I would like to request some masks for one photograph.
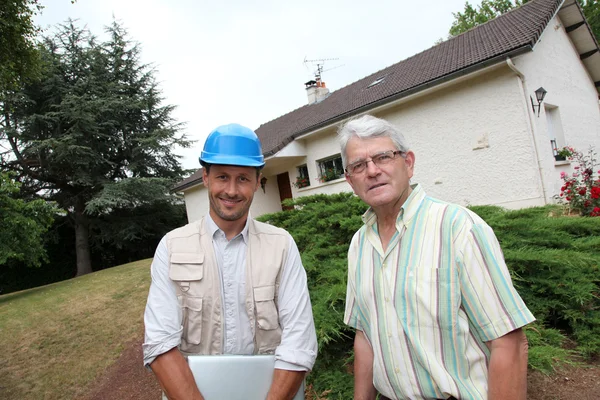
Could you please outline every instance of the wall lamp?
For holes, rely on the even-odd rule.
[[[266,193],[265,189],[266,187],[267,179],[266,177],[262,177],[260,181],[260,185],[264,193]]]
[[[533,98],[530,96],[533,112],[535,113],[537,107],[537,116],[539,117],[540,112],[541,104],[543,101],[547,92],[543,87],[539,87],[535,92],[537,103],[537,105],[534,102]]]

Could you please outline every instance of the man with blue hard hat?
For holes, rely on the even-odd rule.
[[[208,190],[210,210],[203,218],[168,233],[159,243],[151,268],[152,280],[145,312],[144,364],[153,369],[167,397],[179,399],[203,399],[184,356],[193,355],[242,354],[274,354],[276,362],[268,399],[292,399],[301,385],[305,375],[314,366],[317,350],[316,336],[305,273],[296,244],[285,230],[249,218],[249,210],[255,193],[260,185],[261,169],[265,164],[258,137],[252,130],[236,123],[217,127],[207,138],[200,159],[203,170],[203,184]]]

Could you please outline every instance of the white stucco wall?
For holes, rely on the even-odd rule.
[[[329,194],[338,193],[344,191],[352,192],[351,188],[347,183],[344,178],[337,179],[332,181],[322,182],[318,180],[319,174],[318,161],[340,153],[340,149],[336,138],[337,132],[333,127],[316,136],[312,136],[305,140],[305,147],[307,156],[303,159],[294,163],[288,171],[291,181],[294,182],[298,174],[297,167],[301,165],[307,165],[310,181],[310,186],[298,189],[292,186],[292,193],[294,197],[299,197],[317,194]]]
[[[254,199],[250,210],[251,214],[255,217],[268,213],[278,212],[282,210],[279,195],[279,191],[277,183],[277,176],[266,176],[267,182],[264,193],[260,187],[254,195]]]
[[[533,149],[527,129],[527,118],[523,109],[523,102],[516,76],[507,67],[495,70],[471,80],[447,88],[434,94],[403,105],[379,115],[398,126],[404,133],[416,155],[415,175],[413,181],[422,184],[429,194],[444,200],[464,205],[496,204],[508,207],[519,207],[543,204]]]
[[[198,220],[208,212],[209,208],[209,201],[207,195],[207,189],[202,185],[200,185],[189,189],[184,192],[184,197],[188,219],[188,222],[193,222]]]
[[[559,18],[555,17],[549,24],[532,52],[515,59],[515,65],[525,75],[524,88],[527,98],[530,94],[535,98],[534,91],[541,86],[548,91],[543,103],[558,107],[565,143],[580,150],[585,150],[594,145],[596,150],[600,150],[600,113],[598,105],[598,93],[593,82],[579,59],[579,55],[569,38]],[[534,135],[538,144],[540,161],[546,189],[550,198],[559,193],[562,182],[560,178],[560,171],[570,172],[572,165],[554,161],[549,139],[545,106],[542,106],[540,117],[532,116]]]

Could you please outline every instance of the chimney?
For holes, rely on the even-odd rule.
[[[311,80],[305,83],[306,90],[308,99],[308,104],[314,104],[320,102],[329,96],[330,92],[326,87],[325,82],[321,81],[320,77],[316,77],[316,80]]]

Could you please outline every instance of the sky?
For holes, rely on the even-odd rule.
[[[322,78],[332,92],[431,47],[440,39],[446,39],[453,20],[452,13],[464,10],[465,0],[430,0],[426,3],[406,0],[347,0],[343,1],[315,0],[292,1],[270,0],[225,0],[221,1],[191,0],[78,0],[73,4],[68,0],[41,0],[45,10],[35,20],[48,34],[69,18],[76,19],[100,39],[105,38],[104,27],[116,19],[128,30],[131,39],[141,44],[141,62],[152,64],[156,69],[155,75],[167,104],[176,106],[173,117],[184,124],[183,131],[188,138],[195,141],[189,149],[177,149],[183,168],[194,169],[199,167],[198,158],[207,135],[217,126],[234,122],[256,129],[262,124],[305,105],[307,101],[304,83],[314,77],[317,64],[303,61],[325,59]],[[473,0],[470,4],[478,5],[481,0]]]

